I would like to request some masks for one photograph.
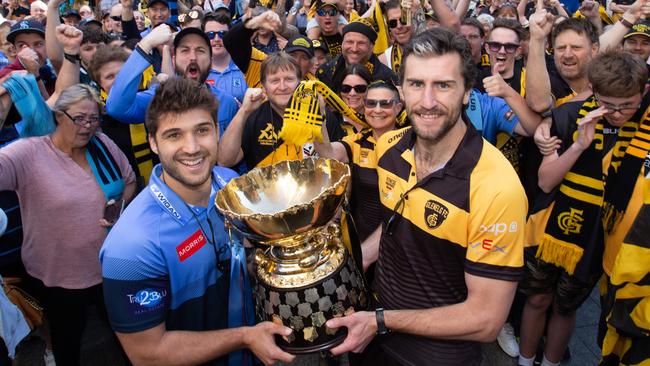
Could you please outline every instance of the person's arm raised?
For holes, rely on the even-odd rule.
[[[243,159],[244,155],[242,148],[242,138],[248,117],[266,101],[266,96],[262,90],[257,88],[250,88],[246,90],[243,102],[240,108],[227,128],[219,142],[218,153],[218,165],[229,167],[233,166]]]
[[[68,59],[64,59],[56,81],[54,93],[48,98],[46,103],[52,108],[56,102],[61,92],[71,86],[79,83],[80,69],[80,61],[74,62]],[[79,55],[80,51],[80,47],[83,37],[82,31],[72,26],[62,24],[56,27],[56,41],[65,53],[71,55]]]
[[[529,51],[526,67],[526,73],[525,82],[527,86],[526,93],[526,101],[533,111],[540,113],[545,112],[553,106],[553,98],[551,90],[551,84],[546,65],[545,52],[545,40],[550,33],[553,26],[554,16],[544,9],[543,0],[537,0],[537,11],[531,15],[529,21],[530,36]]]

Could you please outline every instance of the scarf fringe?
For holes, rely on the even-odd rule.
[[[576,267],[583,255],[584,249],[574,244],[557,239],[547,234],[545,234],[541,241],[536,254],[536,257],[548,263],[564,268],[569,275],[573,275]]]
[[[609,234],[611,234],[615,228],[622,219],[625,213],[625,210],[617,210],[613,203],[605,202],[603,208],[603,217],[602,219],[605,231]]]

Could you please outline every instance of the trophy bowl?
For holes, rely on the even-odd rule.
[[[325,322],[332,317],[339,317],[367,307],[368,301],[364,278],[345,247],[339,224],[334,219],[345,198],[347,185],[350,179],[350,170],[348,166],[335,160],[319,158],[309,158],[304,160],[284,161],[270,166],[254,169],[242,176],[231,180],[217,195],[215,203],[217,208],[233,226],[258,246],[255,257],[256,265],[255,304],[258,318],[291,327],[294,331],[289,337],[276,337],[278,345],[289,352],[298,354],[314,352],[328,349],[343,341],[347,333],[346,328],[332,329],[326,327]]]

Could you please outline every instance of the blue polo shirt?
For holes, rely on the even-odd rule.
[[[163,168],[158,164],[153,170],[149,185],[133,200],[108,235],[100,252],[105,300],[111,326],[116,332],[129,333],[143,331],[164,323],[167,330],[205,331],[235,327],[252,323],[252,301],[245,268],[245,256],[240,243],[242,238],[233,231],[235,245],[232,245],[224,226],[223,219],[214,206],[214,200],[217,191],[236,175],[234,171],[221,167],[215,167],[212,172],[213,188],[207,208],[189,206],[159,178]],[[225,364],[227,358],[215,360],[215,364]]]
[[[223,72],[219,72],[213,69],[211,69],[207,79],[206,78],[206,83],[210,85],[215,86],[219,89],[231,95],[241,103],[243,100],[245,92],[248,86],[247,86],[244,75],[231,59],[229,64]]]
[[[109,115],[122,123],[133,124],[144,123],[146,111],[153,97],[159,84],[152,85],[148,90],[138,92],[143,72],[152,64],[153,60],[151,56],[146,54],[137,46],[135,51],[131,54],[116,77],[106,101],[106,110]],[[217,115],[220,131],[225,131],[234,116],[237,112],[239,108],[238,104],[234,97],[220,90],[215,86],[205,84],[219,102]]]

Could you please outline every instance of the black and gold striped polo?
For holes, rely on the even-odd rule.
[[[375,149],[378,159],[377,170],[383,222],[375,284],[381,304],[385,309],[422,309],[439,307],[463,302],[468,297],[465,274],[507,281],[518,281],[523,272],[523,254],[524,228],[527,206],[525,193],[513,168],[502,154],[467,123],[468,129],[455,153],[443,168],[417,182],[414,151],[416,136],[413,130],[408,128],[386,133],[378,141]],[[444,341],[394,332],[381,341],[385,351],[405,364],[472,365],[480,363],[481,352],[478,342],[462,341]]]

